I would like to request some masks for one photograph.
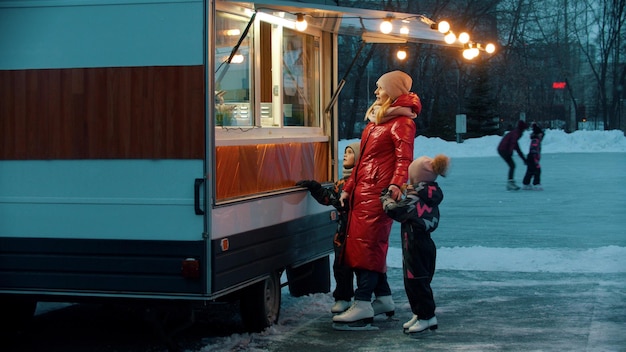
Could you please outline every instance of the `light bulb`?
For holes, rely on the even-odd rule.
[[[445,35],[444,40],[447,44],[452,44],[456,41],[456,37],[454,33],[452,32],[447,32],[449,33]]]
[[[295,28],[299,31],[305,31],[308,25],[307,21],[304,19],[304,15],[302,14],[297,14],[297,19],[295,24]]]
[[[485,48],[485,51],[490,54],[494,53],[496,48],[495,49],[495,45],[491,43],[488,43]]]
[[[446,21],[442,21],[440,22],[439,22],[437,27],[439,32],[442,33],[446,33],[450,31],[450,24]]]
[[[458,38],[460,43],[464,44],[469,42],[470,38],[469,34],[465,32],[462,32],[459,36]]]
[[[388,34],[391,32],[393,27],[391,22],[389,19],[385,19],[380,25],[380,31],[384,34]]]
[[[397,51],[397,58],[400,60],[405,60],[407,58],[407,54],[406,50],[402,49],[401,49]]]

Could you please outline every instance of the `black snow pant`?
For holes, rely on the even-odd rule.
[[[333,296],[335,300],[351,301],[354,294],[353,282],[354,280],[354,270],[343,263],[344,239],[345,235],[341,236],[336,233],[334,241],[334,250],[335,256],[333,264],[333,272],[336,283],[336,287]]]
[[[512,153],[505,152],[499,150],[498,152],[501,157],[502,157],[509,167],[508,174],[508,180],[513,180],[514,178],[514,173],[516,165],[515,164],[512,157]]]
[[[364,269],[355,269],[355,272],[357,280],[357,288],[355,291],[355,300],[364,301],[371,301],[373,293],[376,297],[389,296],[392,294],[388,282],[386,273],[381,273]]]
[[[527,168],[526,173],[523,179],[523,185],[530,185],[531,180],[533,181],[533,185],[537,185],[541,184],[540,175],[541,177],[541,169],[539,163],[536,159],[536,157],[532,155],[528,155],[527,162]]]
[[[436,260],[436,247],[429,233],[421,232],[419,233],[403,233],[403,265],[405,290],[413,313],[417,315],[421,320],[429,319],[435,316],[435,302],[431,284],[435,272]]]

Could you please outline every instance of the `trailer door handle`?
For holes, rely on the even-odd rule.
[[[194,204],[195,214],[198,215],[203,215],[205,214],[204,210],[200,207],[200,190],[201,186],[204,182],[204,178],[197,178],[195,179],[194,188]]]

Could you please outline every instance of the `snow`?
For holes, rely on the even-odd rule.
[[[480,276],[491,271],[491,277],[507,277],[510,285],[523,287],[538,281],[540,275],[553,275],[558,285],[580,280],[571,290],[572,295],[587,284],[611,287],[614,273],[621,279],[626,271],[626,239],[623,230],[626,226],[626,186],[626,139],[622,131],[577,131],[569,134],[559,130],[547,130],[542,145],[542,181],[545,191],[506,192],[504,188],[507,168],[495,151],[501,136],[486,136],[457,143],[435,138],[418,137],[415,142],[415,157],[443,153],[451,157],[452,167],[449,177],[437,179],[446,195],[441,207],[442,217],[440,227],[433,235],[438,248],[437,271],[433,286],[442,296],[466,275]],[[283,288],[283,299],[279,323],[258,334],[236,334],[226,337],[211,338],[200,351],[269,351],[268,346],[278,345],[297,335],[306,316],[327,316],[330,325],[329,307],[334,303],[331,294],[318,294],[295,298],[290,296],[287,288]],[[596,323],[584,328],[588,331],[587,351],[610,351],[616,338],[618,345],[624,341],[617,327]],[[395,295],[404,296],[401,272],[401,252],[399,238],[399,226],[395,224],[391,234],[387,265],[394,274],[388,277]],[[555,349],[574,350],[578,348],[576,340],[563,337],[558,343],[548,342]],[[485,281],[476,282],[478,292],[493,289],[504,283],[495,279],[485,287]],[[516,155],[516,180],[520,183],[526,167]],[[481,350],[478,344],[457,348],[451,340],[449,350]],[[529,131],[519,141],[525,154],[529,146]],[[448,302],[448,306],[438,307],[438,315],[454,310],[453,304]],[[358,140],[343,140],[338,144],[341,152],[347,145]],[[310,346],[319,345],[324,337],[314,335]],[[539,339],[530,348],[534,350],[544,350]],[[624,310],[623,298],[612,298]],[[507,300],[507,297],[494,297],[490,300]],[[406,302],[398,309],[409,310]],[[558,331],[554,338],[559,339]]]

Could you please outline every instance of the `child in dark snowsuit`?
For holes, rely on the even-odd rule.
[[[527,156],[527,170],[523,180],[523,190],[543,190],[540,183],[541,168],[540,164],[541,152],[541,143],[544,136],[543,130],[534,122],[532,125],[532,132],[530,137],[531,141],[528,155]],[[530,185],[531,179],[533,182],[533,186]]]
[[[339,201],[339,200],[345,181],[350,175],[359,158],[359,154],[360,143],[356,142],[346,146],[343,159],[343,173],[342,178],[335,183],[333,188],[323,188],[319,182],[312,180],[303,180],[296,183],[299,186],[306,187],[314,198],[322,205],[333,205],[338,211],[338,227],[333,241],[335,256],[333,264],[333,271],[336,283],[336,288],[333,294],[335,302],[331,309],[331,313],[341,313],[348,309],[351,305],[354,294],[353,281],[354,272],[352,268],[343,264],[342,258],[345,240],[348,211],[347,202],[344,208]]]
[[[435,272],[436,256],[436,247],[431,237],[431,233],[438,227],[440,214],[438,206],[443,199],[443,192],[435,181],[438,175],[445,176],[449,165],[449,157],[440,154],[433,159],[423,156],[414,160],[409,167],[409,177],[412,184],[408,185],[405,198],[397,202],[387,193],[383,194],[380,198],[386,213],[395,220],[401,222],[401,227],[404,281],[405,289],[413,315],[411,319],[403,324],[404,331],[413,334],[437,329],[438,323],[435,314],[435,303],[433,293],[430,285]]]

